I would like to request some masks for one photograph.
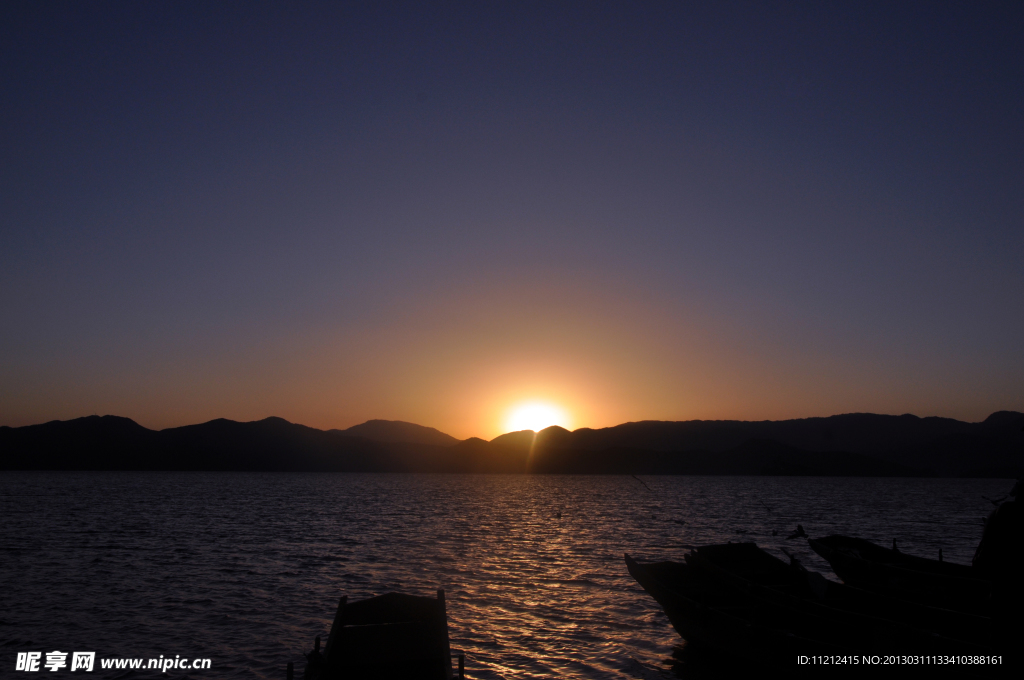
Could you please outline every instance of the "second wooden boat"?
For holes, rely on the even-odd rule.
[[[808,539],[810,547],[829,562],[837,576],[847,584],[883,593],[895,597],[929,603],[959,610],[987,613],[994,583],[974,567],[904,554],[898,550],[885,548],[863,539],[837,535],[832,535],[818,539]]]

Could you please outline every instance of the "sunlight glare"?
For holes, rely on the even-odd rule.
[[[510,411],[506,420],[505,432],[511,432],[525,430],[539,431],[553,425],[557,425],[569,429],[569,419],[564,410],[552,404],[541,402],[531,402],[518,405]]]

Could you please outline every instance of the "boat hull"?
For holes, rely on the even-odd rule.
[[[985,578],[972,567],[913,556],[882,547],[862,539],[834,535],[819,539],[809,539],[809,546],[829,563],[838,577],[846,584],[882,593],[894,597],[933,604],[962,611],[988,613],[993,589],[993,582]]]
[[[713,648],[733,659],[793,668],[798,656],[858,657],[905,655],[947,655],[996,656],[999,652],[991,619],[969,614],[936,610],[897,602],[828,581],[795,563],[788,565],[751,544],[729,544],[696,549],[686,556],[686,562],[640,563],[626,555],[626,565],[631,575],[662,607],[677,632],[689,642]]]

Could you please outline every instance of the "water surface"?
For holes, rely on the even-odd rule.
[[[947,560],[969,563],[991,505],[985,498],[1006,494],[1009,480],[692,477],[466,475],[214,473],[4,473],[0,475],[0,643],[3,667],[13,670],[16,651],[93,650],[100,657],[211,657],[214,669],[183,674],[135,671],[109,677],[283,678],[287,661],[301,662],[315,635],[326,636],[339,595],[357,599],[393,591],[428,595],[446,589],[452,649],[466,653],[469,678],[686,678],[688,668],[679,661],[681,641],[655,602],[631,579],[622,560],[625,551],[642,560],[681,559],[687,545],[750,540],[779,555],[783,547],[834,579],[827,566],[803,542],[784,539],[798,522],[813,536],[844,532],[889,545],[895,537],[904,552],[934,557],[941,546]]]

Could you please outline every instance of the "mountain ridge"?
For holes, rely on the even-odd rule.
[[[530,472],[644,474],[826,474],[968,476],[1018,476],[1024,469],[1022,459],[1024,414],[1000,410],[979,423],[909,415],[850,414],[784,421],[640,421],[599,429],[581,428],[571,432],[556,425],[536,433],[529,430],[502,434],[488,442],[475,437],[460,441],[435,429],[401,421],[372,420],[345,430],[320,430],[275,417],[243,423],[221,418],[193,425],[154,431],[120,416],[93,416],[20,427],[0,427],[0,470],[221,470],[391,472]]]
[[[343,430],[327,430],[331,432],[340,432],[376,441],[396,443],[408,443],[429,444],[443,446],[451,446],[457,444],[460,440],[434,428],[420,425],[404,421],[373,419]]]

